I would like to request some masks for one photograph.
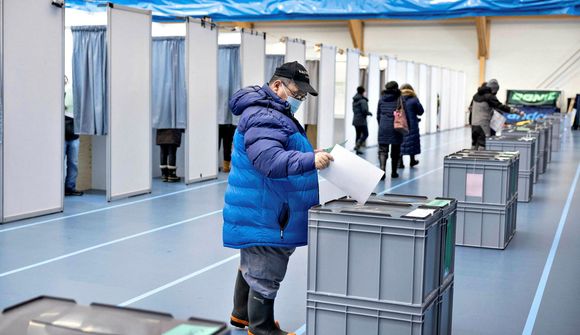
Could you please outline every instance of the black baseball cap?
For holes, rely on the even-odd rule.
[[[296,61],[292,62],[286,63],[277,68],[274,75],[280,77],[287,78],[292,80],[302,92],[308,93],[314,96],[318,96],[318,92],[310,85],[310,80],[308,72],[305,67]]]

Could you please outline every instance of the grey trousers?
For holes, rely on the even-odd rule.
[[[240,250],[240,269],[244,278],[251,289],[268,299],[275,299],[281,283],[285,276],[289,259],[294,252],[296,248],[282,248],[274,247],[258,246],[256,247],[245,248]]]

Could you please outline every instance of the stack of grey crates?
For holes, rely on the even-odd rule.
[[[349,198],[337,199],[311,209],[309,215],[308,283],[307,298],[307,323],[306,334],[311,335],[351,335],[374,334],[451,335],[451,325],[454,279],[454,240],[457,202],[452,199],[430,199],[423,197],[400,195],[373,195],[364,206]]]
[[[536,158],[536,139],[533,137],[496,136],[486,139],[486,148],[493,151],[519,152],[520,156],[518,180],[518,201],[523,202],[528,202],[532,200]]]
[[[540,170],[540,166],[543,165],[543,160],[541,163],[541,158],[544,154],[544,151],[540,148],[545,145],[545,141],[541,141],[542,139],[541,132],[538,130],[533,130],[529,128],[525,127],[517,127],[509,129],[502,131],[502,136],[507,137],[524,137],[528,138],[531,137],[536,139],[536,151],[535,155],[536,159],[534,166],[534,184],[539,180]]]
[[[547,163],[550,163],[552,160],[553,143],[554,123],[552,119],[548,118],[537,119],[536,123],[540,126],[547,129],[547,139],[546,148],[548,152],[547,153]]]
[[[560,113],[555,113],[547,117],[553,122],[552,141],[552,151],[555,152],[559,152],[560,150],[562,137],[563,129],[564,124],[562,114]]]
[[[458,203],[457,210],[456,245],[498,249],[505,249],[515,234],[516,229],[519,165],[519,152],[512,152],[464,150],[444,157],[444,179],[443,192],[444,196],[457,199]]]
[[[77,305],[74,300],[42,296],[5,309],[0,316],[0,334],[5,335],[100,335],[108,334],[139,335],[167,335],[190,334],[224,335],[231,334],[225,323],[194,318],[184,321],[174,319],[170,314],[99,304],[92,304],[88,306]]]

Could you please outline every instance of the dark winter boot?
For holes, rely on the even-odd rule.
[[[419,164],[419,161],[415,159],[415,156],[413,155],[411,156],[410,167],[413,167]]]
[[[293,333],[289,333],[280,329],[274,318],[274,300],[265,298],[258,293],[250,289],[248,305],[249,325],[248,335],[296,335]]]
[[[178,182],[182,179],[176,175],[176,170],[174,167],[173,169],[169,168],[168,170],[168,174],[167,181],[170,182],[174,182],[172,183]]]
[[[397,172],[398,162],[400,158],[401,157],[391,157],[391,167],[392,169],[391,178],[398,178],[399,176],[399,174]]]
[[[244,328],[249,325],[248,308],[248,299],[250,288],[243,276],[240,270],[238,270],[237,278],[236,280],[234,292],[234,307],[231,315],[230,324],[238,328]]]
[[[381,152],[379,152],[379,156],[380,168],[381,170],[386,172],[386,165],[387,157],[387,153]],[[380,179],[383,180],[384,180],[386,175],[382,175],[384,176]]]
[[[403,156],[400,156],[398,162],[398,168],[403,169],[404,169],[405,165],[404,167],[403,158]]]
[[[169,173],[168,168],[164,167],[162,167],[161,170],[162,175],[161,178],[163,182],[167,182],[168,181],[168,177]]]

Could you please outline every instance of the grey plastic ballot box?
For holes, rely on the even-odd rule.
[[[520,158],[518,180],[518,201],[523,202],[530,202],[533,196],[533,185],[535,166],[536,139],[531,137],[521,137],[498,136],[488,138],[487,141],[486,147],[491,150],[502,151],[516,151],[520,153]]]
[[[306,335],[351,335],[384,334],[427,335],[438,335],[440,320],[451,320],[451,315],[440,318],[438,314],[440,310],[439,295],[433,296],[431,300],[420,306],[404,305],[399,305],[387,302],[380,302],[367,299],[347,297],[308,292],[307,299]]]
[[[383,302],[420,306],[434,299],[437,294],[440,282],[440,252],[441,228],[440,221],[443,211],[438,208],[426,207],[418,204],[400,203],[371,199],[364,205],[358,204],[353,200],[343,198],[312,208],[309,213],[309,228],[308,273],[307,288],[309,293],[313,293]]]
[[[421,196],[400,194],[383,194],[379,196],[374,195],[379,199],[396,202],[407,203],[441,208],[443,212],[440,220],[441,230],[441,240],[440,244],[441,248],[440,255],[440,283],[446,282],[448,277],[454,275],[455,251],[456,214],[457,204],[457,200],[450,198],[444,198],[438,197],[431,199],[425,196]]]
[[[172,335],[191,334],[228,335],[229,331],[225,323],[193,318],[187,321],[176,320],[169,314],[160,313],[136,309],[99,304],[93,304],[89,306],[78,305],[74,300],[42,296],[5,309],[0,316],[0,334],[13,335],[115,335]]]
[[[440,292],[437,303],[438,307],[437,306],[438,312],[437,314],[438,318],[438,335],[452,335],[452,322],[453,306],[454,284],[454,280],[451,276],[441,287]]]
[[[515,198],[506,205],[498,205],[467,203],[459,203],[457,210],[457,222],[456,245],[497,249],[505,249],[515,234],[517,226],[517,199]]]
[[[561,142],[563,130],[563,118],[561,113],[554,113],[554,114],[547,116],[553,123],[552,140],[552,151],[555,152],[559,152],[561,148]]]
[[[456,199],[460,202],[469,202],[487,204],[507,204],[517,193],[519,166],[519,153],[513,153],[486,151],[469,152],[464,151],[449,155],[444,158],[444,173],[443,196]]]
[[[539,180],[539,174],[540,158],[542,154],[541,151],[540,136],[540,131],[534,130],[524,127],[516,127],[502,132],[502,136],[517,137],[532,137],[536,138],[536,159],[534,172],[534,184]]]

